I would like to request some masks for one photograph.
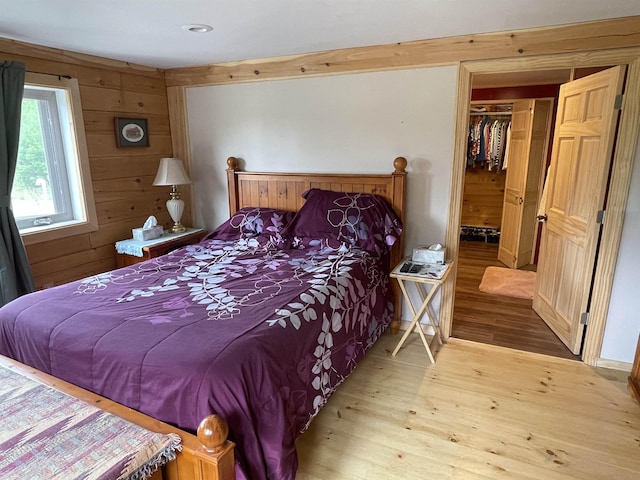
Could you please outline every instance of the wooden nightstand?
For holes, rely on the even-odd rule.
[[[131,265],[163,255],[171,251],[181,247],[199,242],[205,236],[206,232],[202,229],[188,229],[184,232],[180,233],[170,233],[165,231],[162,236],[156,239],[142,242],[129,239],[116,242],[117,260],[117,267],[119,268]],[[139,252],[143,256],[138,256]]]

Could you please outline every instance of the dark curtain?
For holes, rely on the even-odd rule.
[[[23,244],[11,208],[11,193],[16,167],[18,150],[22,99],[24,90],[25,66],[23,62],[0,62],[0,232],[1,236],[0,251],[0,306],[5,304],[19,296],[34,291],[34,286],[31,271]]]

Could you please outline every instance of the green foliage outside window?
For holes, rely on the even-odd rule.
[[[38,100],[32,99],[24,99],[22,103],[22,109],[20,139],[18,155],[18,160],[12,193],[13,198],[37,200],[41,199],[44,192],[48,193],[46,199],[51,200],[51,193],[49,188],[45,188],[43,193],[42,179],[49,187],[50,181],[45,156],[38,106]]]

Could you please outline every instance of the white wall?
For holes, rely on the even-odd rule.
[[[392,173],[394,157],[403,156],[408,160],[408,201],[405,244],[409,251],[416,243],[444,242],[447,222],[452,156],[457,67],[447,67],[394,71],[216,86],[190,88],[186,94],[192,156],[196,225],[212,229],[228,217],[227,189],[225,171],[227,157],[232,156],[242,158],[247,171],[277,171],[366,173]]]
[[[640,330],[640,290],[639,281],[640,259],[640,143],[638,144],[633,170],[618,259],[617,263],[602,350],[600,358],[623,362],[632,363],[633,361]]]

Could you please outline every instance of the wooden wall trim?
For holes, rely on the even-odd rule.
[[[552,55],[547,54],[527,57],[516,57],[500,59],[485,59],[464,62],[465,67],[473,74],[497,74],[505,72],[518,72],[543,70],[597,67],[628,63],[634,58],[640,55],[640,43],[634,46],[598,50],[582,51]]]
[[[186,101],[186,89],[181,87],[167,87],[167,93],[170,127],[172,134],[172,145],[173,155],[181,159],[186,163],[189,163],[190,158],[190,150],[188,130],[188,123]]]
[[[173,156],[182,160],[192,180],[194,180],[191,170],[191,153],[186,100],[186,87],[167,87],[167,95],[172,144]],[[191,186],[183,185],[182,189],[185,195],[189,197],[189,202],[186,202],[185,217],[190,218],[191,226],[195,226],[195,199],[194,190]]]
[[[124,73],[134,73],[138,75],[161,78],[165,75],[163,70],[122,61],[116,60],[60,49],[22,42],[10,39],[0,38],[0,52],[4,52],[19,56],[26,56],[36,58],[44,59],[48,61],[61,62],[80,66],[96,68],[106,68]],[[54,72],[44,72],[47,73],[56,73]]]
[[[603,226],[601,241],[594,278],[590,311],[590,319],[585,339],[582,355],[583,361],[590,365],[596,365],[600,357],[617,261],[633,168],[640,131],[640,56],[629,64],[626,81],[623,107],[618,130],[606,208],[606,220]]]
[[[374,46],[352,48],[313,53],[208,65],[204,66],[165,70],[167,86],[188,86],[251,82],[279,78],[291,78],[410,68],[448,64],[471,60],[526,57],[539,55],[622,48],[640,45],[640,16],[628,17],[558,26],[492,33],[459,36]]]
[[[458,258],[460,235],[460,222],[462,210],[464,177],[466,162],[459,159],[466,159],[468,128],[469,108],[471,97],[471,73],[464,65],[460,65],[458,71],[456,106],[456,123],[454,129],[454,139],[452,171],[449,206],[448,225],[445,234],[445,243],[449,258],[454,259]],[[455,292],[458,262],[454,262],[452,271],[442,286],[440,314],[440,328],[445,339],[449,338],[452,330],[453,314]]]
[[[633,365],[632,363],[606,359],[598,359],[595,366],[600,368],[604,368],[626,372],[631,372]]]

